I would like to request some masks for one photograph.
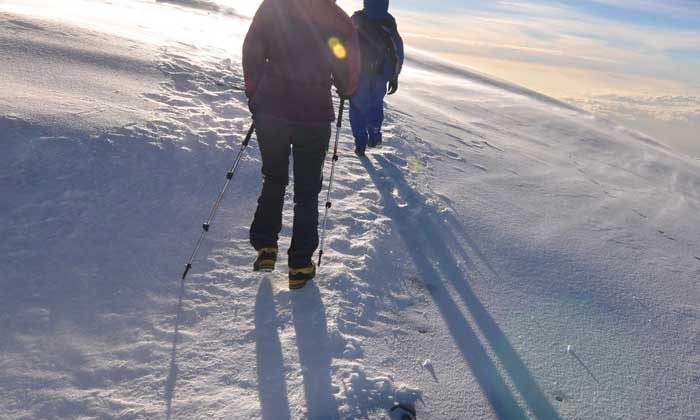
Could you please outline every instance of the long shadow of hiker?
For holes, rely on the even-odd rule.
[[[166,413],[166,420],[170,420],[172,415],[172,406],[177,380],[178,371],[177,362],[177,346],[179,338],[179,329],[181,322],[181,318],[183,302],[185,291],[185,282],[181,281],[177,308],[171,352],[171,356],[169,372],[168,376],[166,380],[165,389]]]
[[[330,420],[339,418],[337,402],[333,394],[331,376],[331,357],[325,310],[318,287],[313,283],[309,283],[305,288],[292,294],[292,311],[301,366],[304,379],[304,388],[307,407],[307,420]]]
[[[284,362],[278,329],[279,325],[275,308],[273,290],[269,280],[265,277],[260,285],[256,301],[255,313],[256,350],[257,362],[258,390],[263,420],[280,420],[291,419],[285,377]]]
[[[381,195],[387,210],[387,215],[391,217],[404,241],[419,273],[445,321],[457,345],[497,416],[501,419],[526,419],[527,415],[519,405],[473,329],[449,294],[443,281],[450,282],[464,302],[479,328],[532,412],[538,419],[555,420],[560,418],[500,328],[468,285],[468,277],[455,261],[451,247],[457,249],[462,258],[467,255],[441,221],[440,216],[425,205],[425,200],[412,189],[398,169],[382,156],[375,156],[382,169],[381,173],[366,158],[363,163]],[[395,187],[407,204],[407,208],[400,208],[392,192]],[[414,209],[421,209],[420,219],[410,213]]]

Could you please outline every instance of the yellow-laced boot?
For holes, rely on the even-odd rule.
[[[257,250],[258,255],[254,263],[254,272],[270,272],[274,271],[278,253],[278,248],[264,248]]]
[[[316,267],[315,263],[311,262],[310,266],[302,268],[289,268],[289,288],[292,290],[300,289],[304,287],[306,283],[314,278],[316,274]]]

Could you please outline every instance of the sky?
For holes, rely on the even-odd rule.
[[[491,0],[389,0],[408,50],[422,50],[493,76],[513,82],[580,107],[632,129],[640,131],[691,156],[700,158],[700,0]],[[180,4],[220,4],[234,8],[237,13],[252,15],[262,0],[168,0]],[[230,44],[228,33],[231,29],[227,22],[220,27],[205,25],[207,34],[192,30],[187,33],[193,42],[202,37],[226,45]],[[49,14],[63,13],[85,23],[79,12],[91,13],[86,7],[74,8],[66,7],[68,0],[50,3]],[[0,0],[0,7],[45,4],[48,0]],[[336,0],[349,14],[362,7],[362,0]],[[115,0],[110,4],[128,8],[129,0]],[[75,4],[104,4],[100,1],[71,0]],[[164,33],[172,23],[161,16]],[[111,10],[105,19],[118,19]],[[241,46],[228,46],[239,51]]]
[[[408,46],[427,51],[494,76],[514,82],[566,101],[654,137],[660,141],[695,156],[700,156],[700,0],[575,0],[484,1],[480,0],[391,0],[391,7]],[[360,6],[360,1],[338,0],[339,4],[349,11]]]

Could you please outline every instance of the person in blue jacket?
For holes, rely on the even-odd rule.
[[[353,15],[352,20],[358,32],[360,40],[361,62],[361,75],[358,89],[350,99],[350,120],[355,141],[355,154],[360,157],[364,156],[367,147],[379,147],[382,143],[382,134],[381,130],[384,118],[384,98],[386,94],[394,94],[398,89],[398,78],[402,68],[404,59],[404,48],[403,41],[398,31],[395,19],[388,11],[389,7],[389,0],[364,0],[364,8]]]

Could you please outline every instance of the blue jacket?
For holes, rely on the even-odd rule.
[[[371,19],[376,20],[393,18],[388,11],[389,5],[389,0],[364,0],[364,11],[367,16]]]
[[[381,76],[386,82],[398,77],[402,69],[404,61],[404,43],[397,29],[395,18],[389,12],[389,0],[364,0],[364,9],[360,12],[355,13],[352,18],[354,24],[357,28],[359,25],[360,14],[364,14],[364,16],[370,20],[377,20],[388,21],[386,26],[392,28],[391,38],[393,42],[396,56],[393,60],[387,60],[384,70]]]

